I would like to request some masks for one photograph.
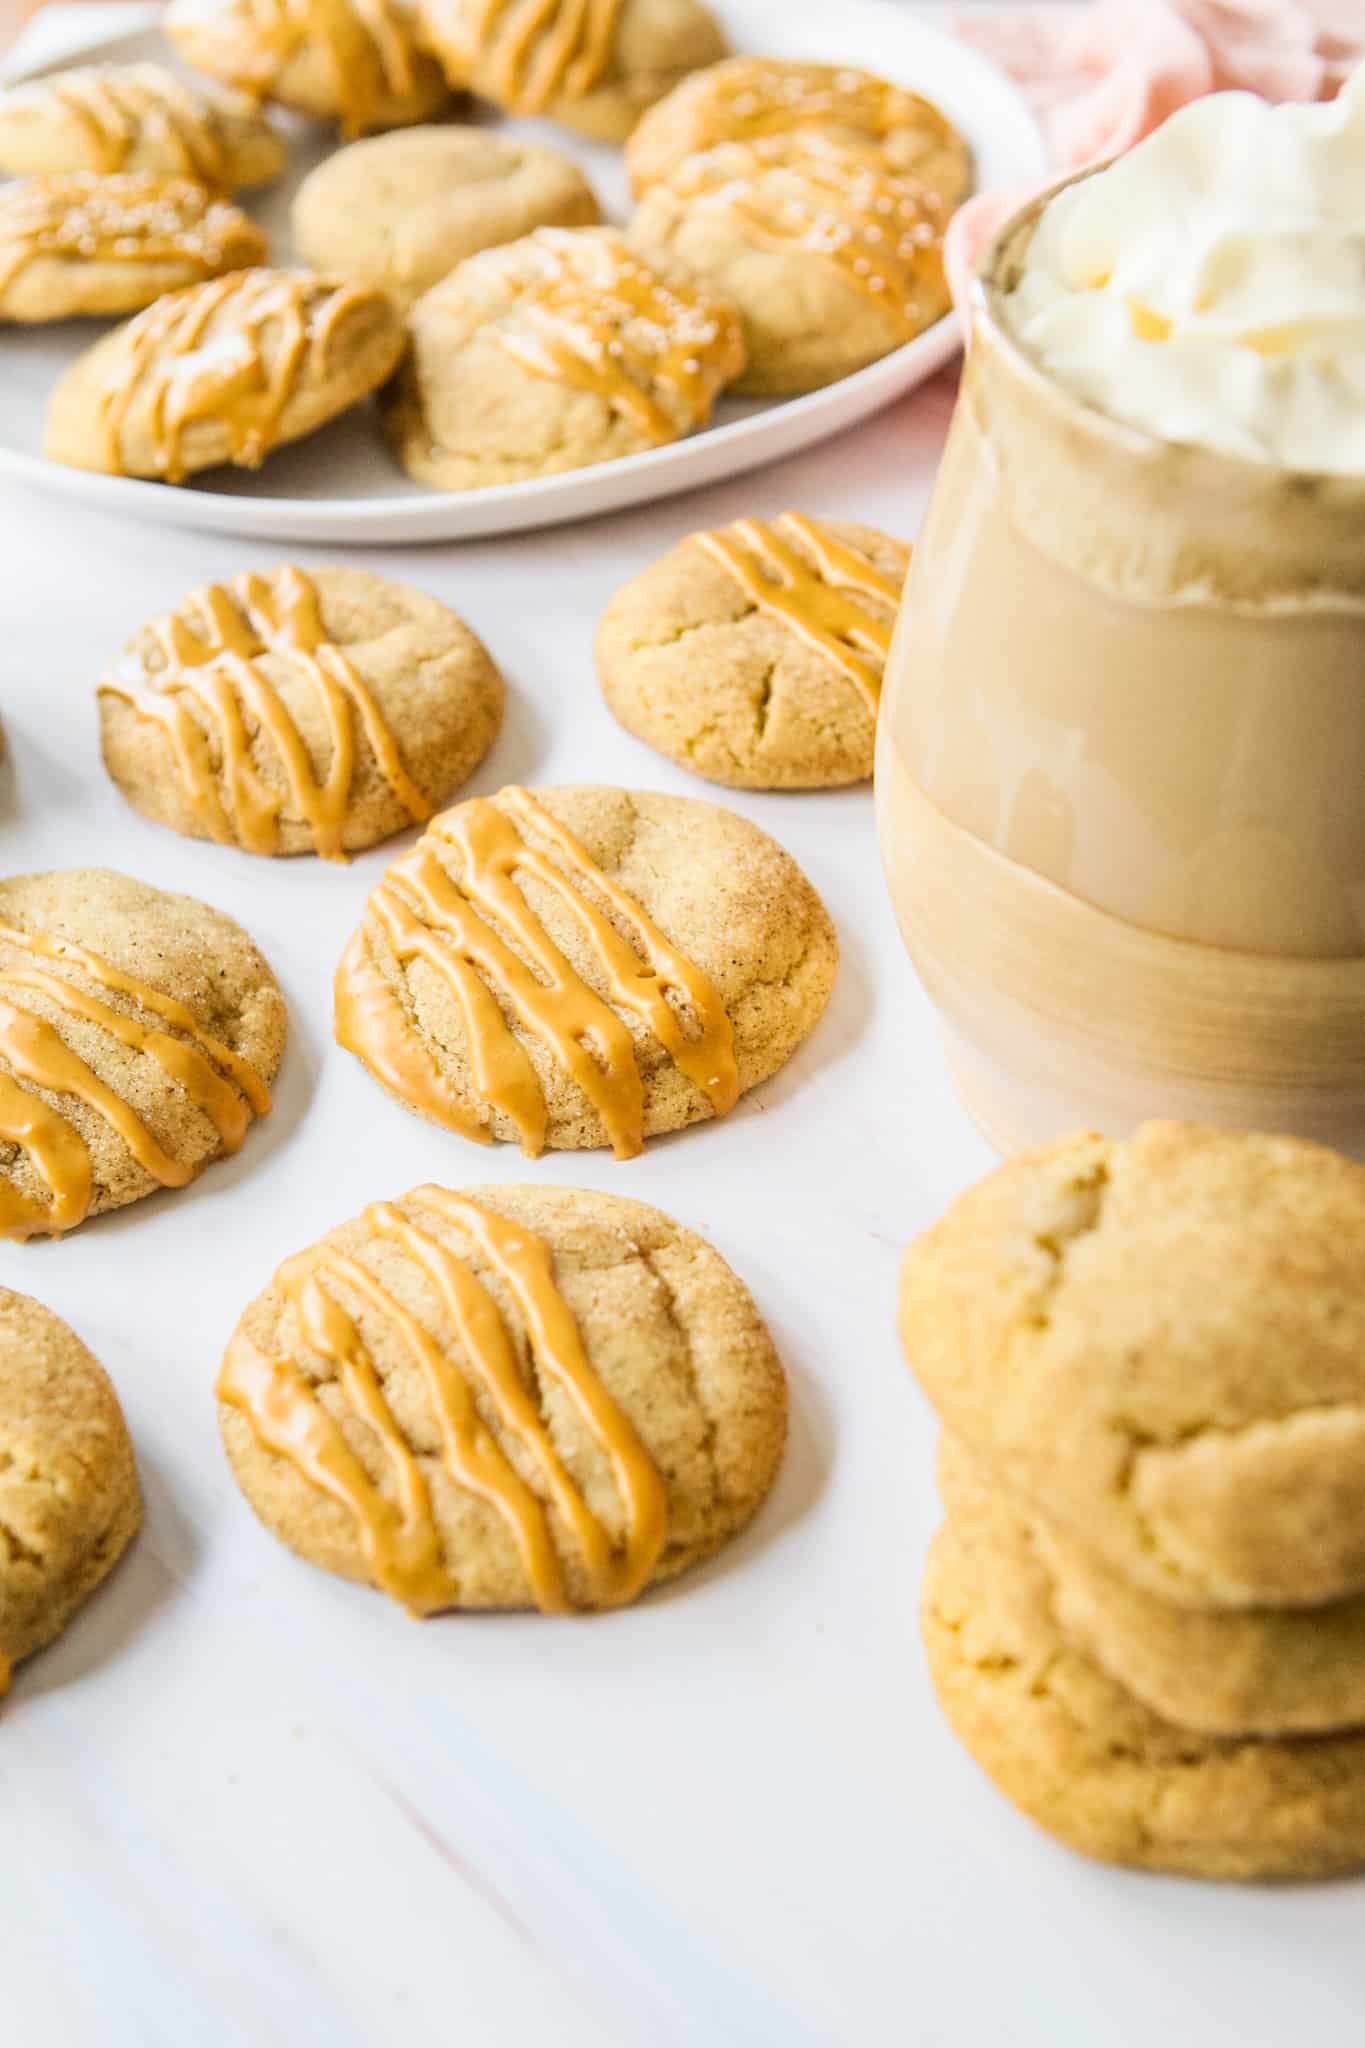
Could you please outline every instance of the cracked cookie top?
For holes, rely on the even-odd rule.
[[[790,856],[746,819],[688,798],[575,785],[530,792],[514,787],[446,811],[382,879],[339,966],[336,985],[336,1034],[405,1105],[466,1137],[518,1141],[526,1152],[610,1146],[622,1158],[638,1153],[644,1138],[728,1112],[739,1095],[775,1073],[813,1028],[828,999],[837,964],[837,940],[821,900]]]
[[[909,547],[874,529],[787,512],[770,522],[747,518],[722,529],[692,535],[616,593],[603,616],[596,639],[597,664],[607,703],[625,728],[695,773],[733,787],[780,789],[838,786],[871,777],[881,682],[909,557]]]
[[[108,1376],[72,1330],[40,1302],[0,1288],[0,1693],[7,1689],[10,1667],[55,1639],[76,1610],[112,1568],[139,1526],[143,1507],[133,1451],[120,1406]]]
[[[908,1252],[901,1279],[900,1330],[909,1361],[944,1420],[990,1468],[1137,1586],[1191,1608],[1311,1604],[1365,1592],[1365,1290],[1358,1253],[1365,1227],[1365,1169],[1324,1148],[1292,1139],[1155,1122],[1124,1143],[1084,1133],[1011,1161],[966,1193]]]
[[[780,1362],[748,1290],[711,1247],[653,1207],[596,1192],[504,1186],[455,1192],[429,1185],[370,1208],[285,1264],[243,1315],[226,1354],[218,1388],[224,1441],[238,1483],[265,1524],[303,1558],[346,1577],[377,1585],[418,1615],[449,1608],[587,1608],[615,1606],[712,1554],[751,1519],[776,1476],[786,1433],[786,1385]]]

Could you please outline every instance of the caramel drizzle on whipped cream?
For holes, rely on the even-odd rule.
[[[368,1230],[417,1269],[452,1336],[439,1338],[362,1261],[325,1242],[285,1263],[273,1283],[292,1312],[302,1346],[332,1366],[328,1404],[293,1354],[266,1355],[239,1331],[229,1346],[217,1387],[220,1399],[243,1414],[261,1443],[349,1513],[373,1582],[418,1616],[461,1602],[461,1584],[448,1563],[420,1458],[395,1415],[356,1317],[339,1297],[339,1290],[406,1352],[425,1390],[440,1438],[439,1463],[450,1482],[487,1502],[501,1517],[516,1547],[532,1598],[543,1612],[564,1612],[571,1604],[549,1510],[581,1563],[586,1607],[610,1607],[630,1601],[647,1583],[663,1547],[668,1523],[664,1481],[635,1429],[594,1369],[572,1310],[556,1285],[553,1254],[542,1238],[472,1198],[427,1185],[397,1203],[377,1202],[363,1213]],[[473,1263],[443,1240],[453,1225],[512,1301],[538,1377],[566,1398],[609,1463],[624,1512],[624,1541],[615,1545],[555,1447],[497,1300]],[[376,1482],[353,1448],[343,1422],[366,1424],[385,1478]],[[485,1413],[519,1452],[514,1462]]]
[[[141,173],[102,175],[91,171],[28,179],[0,188],[0,297],[28,265],[42,256],[93,264],[177,262],[194,265],[209,277],[236,259],[250,262],[265,254],[265,240],[236,207],[215,200],[199,183]]]
[[[663,182],[688,210],[725,215],[751,239],[773,248],[795,248],[824,258],[894,319],[905,339],[913,338],[925,325],[926,294],[931,308],[944,292],[941,204],[914,179],[888,170],[876,157],[816,134],[796,133],[744,143],[724,143],[708,153],[687,158]]]
[[[332,79],[343,135],[350,138],[363,133],[387,98],[404,98],[415,90],[417,46],[412,22],[399,0],[198,0],[198,4],[176,9],[171,30],[189,58],[258,93],[270,93],[289,61],[310,46],[324,53]]]
[[[548,1108],[533,1062],[507,1017],[545,1047],[599,1116],[617,1158],[636,1156],[643,1146],[644,1090],[631,1035],[618,1009],[640,1021],[721,1116],[734,1106],[739,1090],[731,1022],[710,979],[671,942],[636,901],[598,867],[575,837],[524,789],[509,787],[496,800],[472,799],[435,819],[422,842],[390,868],[368,905],[399,968],[421,960],[440,978],[460,1014],[475,1098],[512,1121],[529,1156],[544,1150]],[[336,1037],[411,1107],[466,1136],[487,1142],[486,1121],[448,1082],[415,1030],[397,990],[377,964],[363,925],[343,955],[336,983]],[[551,892],[578,925],[606,982],[609,1001],[596,993],[562,954],[517,884],[520,876]],[[456,881],[435,848],[443,843],[459,854],[460,878]],[[690,1035],[669,996],[679,999],[696,1023]]]
[[[153,64],[106,68],[80,67],[36,83],[25,95],[35,101],[48,97],[59,106],[80,133],[92,169],[107,174],[122,170],[144,134],[152,133],[178,161],[178,170],[210,187],[224,187],[229,181],[221,121],[213,105],[170,72]]]
[[[719,334],[717,317],[698,292],[676,279],[666,280],[605,238],[591,232],[541,228],[530,237],[541,254],[541,274],[512,309],[488,329],[497,342],[531,372],[595,393],[628,419],[654,444],[670,441],[683,429],[700,425],[709,411],[713,385],[705,361]],[[677,414],[656,395],[656,388],[669,395]]]
[[[582,99],[598,84],[607,69],[623,0],[519,0],[475,0],[475,13],[469,29],[471,55],[483,58],[491,90],[509,110],[528,115],[542,113],[558,98]]]
[[[258,735],[269,738],[294,805],[311,830],[318,855],[344,861],[343,837],[356,767],[356,720],[383,778],[414,824],[426,821],[433,807],[406,771],[396,739],[361,675],[325,632],[316,584],[301,570],[288,565],[270,577],[243,571],[230,586],[208,584],[182,607],[154,621],[148,630],[160,660],[154,668],[138,653],[129,654],[98,686],[166,733],[185,802],[208,838],[264,855],[278,851],[281,796],[257,772],[252,748]],[[329,766],[321,777],[282,693],[259,663],[264,654],[285,664],[314,694],[328,731]]]
[[[48,1020],[15,998],[34,993],[75,1021],[95,1025],[120,1044],[151,1059],[215,1127],[223,1155],[238,1151],[253,1113],[264,1116],[272,1106],[269,1088],[250,1063],[205,1029],[185,1003],[120,970],[77,942],[0,925],[0,1140],[24,1153],[48,1198],[30,1196],[8,1177],[0,1177],[0,1236],[20,1239],[70,1230],[86,1218],[94,1189],[90,1153],[79,1131],[45,1095],[73,1096],[102,1118],[148,1175],[162,1186],[179,1188],[195,1177],[199,1168],[169,1155],[129,1103],[100,1078]],[[133,1016],[92,994],[57,968],[73,969],[105,991],[131,999],[152,1021]]]
[[[770,524],[744,519],[727,528],[692,535],[693,543],[718,562],[755,606],[779,619],[855,684],[872,716],[876,717],[886,660],[890,650],[910,549],[896,542],[899,572],[891,576],[824,526],[800,514],[789,511]]]
[[[186,475],[182,446],[185,433],[197,420],[214,419],[229,432],[231,463],[257,467],[273,445],[285,407],[304,378],[323,373],[334,332],[345,315],[374,296],[369,286],[328,284],[305,272],[252,268],[166,295],[135,317],[121,330],[128,359],[117,383],[103,394],[100,407],[110,470],[122,474],[122,428],[135,398],[148,391],[148,425],[158,466],[171,483]]]

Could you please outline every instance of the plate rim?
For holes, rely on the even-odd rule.
[[[392,495],[265,496],[201,488],[175,491],[160,481],[71,468],[0,441],[0,475],[114,515],[121,513],[174,529],[213,530],[246,538],[282,538],[398,545],[470,540],[579,522],[753,471],[845,431],[915,388],[960,351],[961,329],[955,308],[892,353],[827,386],[664,445],[574,470],[471,491],[424,490]],[[949,52],[961,72],[989,82],[992,93],[1013,102],[1016,125],[1032,146],[1033,164],[1019,164],[1018,179],[1046,176],[1047,160],[1041,128],[1024,95],[1005,72],[972,47],[916,13],[903,14],[884,0],[852,0],[851,13],[883,16],[899,36]],[[6,87],[99,59],[102,52],[157,35],[155,13],[140,25],[111,25],[56,56],[0,66],[0,86]],[[781,33],[821,24],[826,12],[819,0],[788,1]]]

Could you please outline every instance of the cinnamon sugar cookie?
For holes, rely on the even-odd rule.
[[[1100,1667],[1058,1624],[1052,1575],[1026,1524],[1002,1501],[982,1494],[971,1504],[958,1500],[931,1546],[924,1587],[922,1625],[935,1691],[956,1736],[1009,1799],[1049,1832],[1088,1856],[1148,1868],[1222,1879],[1304,1879],[1341,1873],[1365,1865],[1365,1732],[1278,1739],[1219,1738],[1192,1732],[1159,1717]]]
[[[142,1502],[136,1464],[124,1417],[108,1376],[72,1330],[40,1302],[0,1288],[0,1543],[0,1694],[7,1688],[11,1667],[51,1643],[115,1565],[142,1522]]]
[[[245,932],[227,916],[189,897],[173,895],[105,869],[79,869],[0,880],[0,1137],[0,1237],[59,1235],[91,1217],[158,1190],[184,1186],[210,1161],[239,1150],[253,1117],[265,1114],[286,1037],[286,1007],[270,969]]]
[[[471,257],[415,303],[410,316],[411,348],[386,404],[388,425],[406,470],[420,481],[445,489],[472,489],[576,469],[678,439],[705,423],[720,389],[740,372],[745,358],[738,323],[731,309],[706,288],[647,264],[611,229],[543,229],[521,240]]]
[[[80,172],[27,179],[0,187],[0,322],[41,323],[74,317],[122,315],[149,305],[165,293],[261,262],[268,251],[265,236],[238,207],[215,198],[200,184],[137,172],[108,175]]]
[[[629,228],[629,243],[652,261],[679,264],[734,304],[741,316],[748,361],[735,389],[758,394],[791,394],[813,389],[858,370],[914,338],[947,311],[950,303],[941,249],[946,212],[911,176],[896,173],[875,157],[819,134],[796,133],[728,143],[687,159],[647,189]]]
[[[686,158],[728,142],[746,142],[798,133],[824,135],[882,160],[891,171],[912,175],[924,191],[948,209],[957,204],[970,186],[971,164],[967,143],[939,109],[923,97],[855,67],[760,57],[736,57],[693,74],[648,112],[633,131],[625,156],[635,192],[673,174]]]
[[[643,112],[688,74],[725,56],[728,45],[713,15],[697,0],[529,0],[422,0],[421,17],[429,43],[443,62],[451,85],[475,92],[511,113],[544,115],[600,141],[623,142]]]
[[[471,800],[440,816],[376,888],[337,972],[337,1035],[405,1105],[467,1137],[520,1142],[524,1149],[612,1147],[623,1158],[638,1152],[645,1137],[725,1114],[741,1094],[776,1072],[813,1028],[829,998],[837,963],[837,941],[825,908],[792,858],[746,819],[693,799],[580,785]]]
[[[439,66],[421,45],[414,8],[405,0],[172,0],[161,19],[165,34],[186,62],[229,84],[319,118],[336,120],[347,137],[430,119],[450,97]]]
[[[622,725],[661,752],[710,780],[741,788],[784,789],[836,786],[871,776],[881,679],[909,554],[909,548],[870,528],[785,513],[772,522],[744,519],[725,529],[692,535],[616,593],[603,616],[596,637],[597,664],[606,701]]]
[[[285,1264],[240,1319],[218,1382],[223,1437],[236,1480],[267,1528],[310,1563],[383,1590],[421,1616],[446,1609],[615,1607],[716,1552],[751,1520],[776,1477],[785,1439],[786,1389],[781,1364],[747,1289],[711,1247],[656,1209],[611,1195],[510,1185],[453,1193],[430,1185],[370,1208]]]
[[[361,284],[334,284],[298,271],[251,269],[168,295],[98,341],[66,370],[49,399],[45,451],[50,459],[80,468],[176,481],[224,462],[255,468],[273,448],[310,433],[374,389],[391,373],[404,347],[401,315],[386,294]]]
[[[340,859],[425,819],[460,787],[491,745],[501,721],[504,693],[500,675],[483,645],[457,616],[432,596],[360,569],[283,567],[205,586],[138,633],[99,687],[104,764],[135,810],[175,830],[264,854],[314,853]]]
[[[408,128],[357,142],[327,158],[305,179],[296,196],[292,216],[294,244],[305,261],[328,275],[359,277],[382,286],[406,302],[440,281],[461,261],[483,249],[511,242],[546,224],[568,227],[596,224],[602,218],[597,201],[579,166],[557,151],[484,129],[450,126]]]
[[[219,192],[257,185],[277,177],[287,161],[285,143],[248,96],[188,82],[164,66],[149,63],[72,68],[18,83],[0,93],[0,170],[16,175],[35,174],[143,172],[160,176],[189,178]]]

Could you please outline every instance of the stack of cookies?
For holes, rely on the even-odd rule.
[[[911,1364],[947,1425],[939,1474],[949,1517],[930,1553],[922,1619],[934,1683],[953,1730],[1014,1803],[1073,1847],[1113,1861],[1221,1878],[1321,1877],[1365,1862],[1365,1169],[1303,1141],[1157,1123],[1122,1143],[1084,1134],[1012,1161],[970,1191],[910,1249],[903,1274],[900,1329]]]

